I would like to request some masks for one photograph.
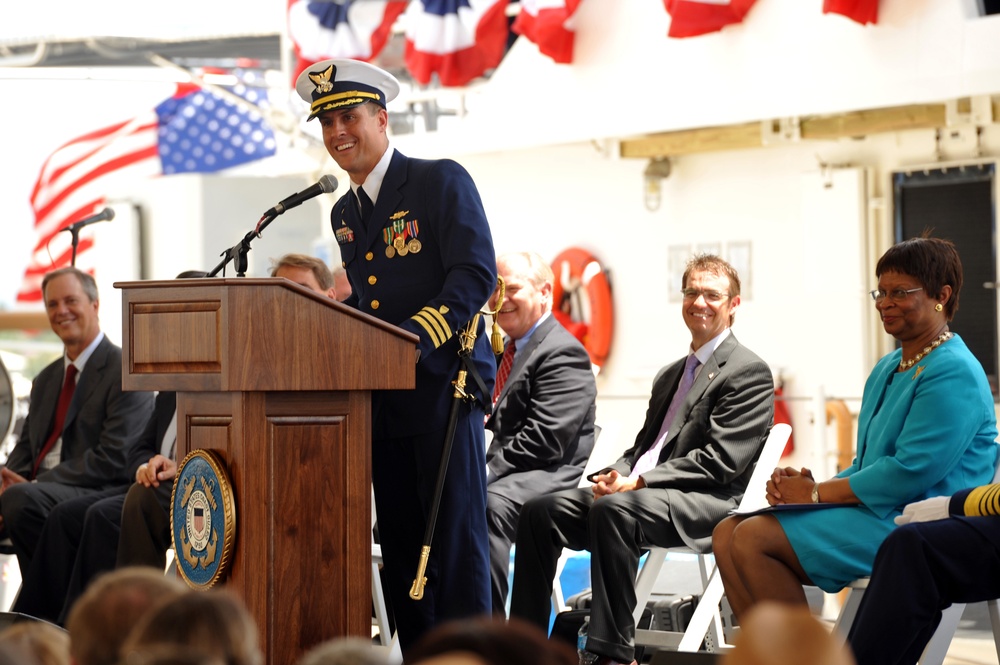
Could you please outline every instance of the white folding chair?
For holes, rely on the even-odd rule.
[[[966,606],[961,603],[955,603],[943,611],[939,625],[924,650],[919,661],[919,665],[942,665]],[[862,600],[869,583],[869,578],[865,577],[852,582],[846,587],[847,593],[835,623],[834,630],[841,640],[845,640],[855,619]],[[997,652],[1000,656],[1000,602],[993,600],[987,602]],[[1000,482],[1000,459],[993,479],[994,483]]]
[[[22,580],[18,561],[9,538],[0,541],[0,611],[10,611],[14,604],[20,591]]]
[[[390,628],[388,609],[384,597],[380,576],[380,567],[382,563],[382,554],[380,544],[376,543],[372,532],[371,582],[374,616],[371,624],[378,628],[380,646],[388,651],[388,660],[392,663],[402,663],[402,657],[398,637]],[[371,525],[373,529],[377,520],[374,499],[374,494],[372,494],[371,511]]]
[[[704,642],[708,651],[720,650],[725,645],[719,606],[723,596],[723,586],[721,578],[714,565],[714,557],[709,553],[697,553],[704,591],[684,632],[647,629],[636,629],[635,644],[687,652],[698,652]],[[766,506],[766,484],[773,470],[778,464],[782,453],[791,434],[791,426],[781,423],[773,426],[763,447],[739,507],[741,511],[749,511]],[[645,563],[638,573],[635,587],[637,603],[632,616],[637,624],[648,602],[654,584],[670,551],[694,553],[690,548],[673,548],[651,548]]]
[[[553,609],[557,614],[570,609],[566,604],[565,601],[560,578],[567,562],[572,555],[572,550],[563,549],[563,550],[557,562],[555,574],[553,580],[553,586],[551,598]],[[591,465],[594,458],[594,454],[598,449],[597,443],[603,430],[600,425],[595,425],[594,444],[590,456],[583,472],[579,483],[579,487],[586,487],[591,485],[587,477],[591,472]]]

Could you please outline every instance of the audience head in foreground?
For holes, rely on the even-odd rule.
[[[40,621],[27,621],[13,624],[0,632],[0,645],[9,646],[21,653],[16,661],[20,665],[30,662],[40,665],[70,665],[69,637],[65,631],[48,622]],[[0,657],[0,665],[4,662]]]
[[[374,648],[372,642],[362,638],[349,637],[345,638],[336,638],[320,644],[307,651],[298,662],[297,665],[389,665],[390,662],[385,651]]]
[[[517,663],[530,663],[534,665],[576,665],[578,658],[572,647],[559,640],[549,640],[543,632],[532,624],[513,618],[507,622],[484,617],[447,622],[440,625],[424,636],[404,655],[404,665],[507,665]]]
[[[187,591],[187,587],[176,578],[166,577],[162,571],[143,567],[130,567],[116,570],[99,576],[73,606],[67,618],[67,630],[69,634],[71,655],[77,665],[111,665],[118,662],[120,648],[137,622],[150,608],[167,599],[179,596]]]
[[[226,590],[215,589],[208,591],[190,591],[157,605],[140,620],[124,643],[120,653],[121,658],[130,662],[148,651],[162,650],[173,646],[212,658],[218,658],[228,665],[260,665],[264,660],[258,645],[256,625],[242,601]]]
[[[847,647],[813,616],[808,608],[767,602],[760,604],[748,613],[735,640],[734,648],[726,653],[722,665],[854,665],[854,661]]]

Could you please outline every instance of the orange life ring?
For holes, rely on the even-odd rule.
[[[553,314],[586,348],[594,365],[602,367],[609,354],[614,326],[613,304],[610,281],[607,274],[596,257],[581,248],[571,247],[558,254],[551,265],[554,274],[553,299]]]

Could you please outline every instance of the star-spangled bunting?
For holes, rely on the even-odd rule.
[[[70,233],[59,233],[65,226],[103,210],[111,189],[118,191],[141,179],[187,172],[213,172],[273,155],[277,149],[273,132],[259,113],[193,85],[178,85],[174,95],[140,116],[83,135],[58,148],[44,163],[29,199],[35,216],[36,243],[17,298],[18,302],[38,302],[42,300],[41,279],[47,271],[70,265],[72,252]],[[240,84],[233,91],[256,105],[264,101],[266,92]],[[85,252],[93,246],[91,235],[80,236],[77,251],[77,268],[86,269]]]
[[[297,61],[292,77],[293,81],[305,68],[318,61],[331,58],[350,58],[369,62],[380,54],[390,37],[393,25],[406,8],[408,0],[347,0],[343,3],[326,1],[288,0],[288,31],[293,43]]]
[[[521,0],[521,9],[512,26],[514,32],[523,36],[537,45],[540,52],[558,63],[567,64],[572,62],[575,32],[574,15],[582,0]]]
[[[509,32],[506,14],[507,0],[412,0],[405,13],[406,37],[406,65],[413,78],[422,85],[428,84],[435,73],[442,86],[462,86],[498,66],[505,52]]]

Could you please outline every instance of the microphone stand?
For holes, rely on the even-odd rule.
[[[261,232],[278,216],[269,211],[262,216],[254,230],[249,231],[239,243],[225,250],[220,254],[223,258],[217,266],[207,274],[207,277],[215,277],[220,271],[224,271],[226,265],[232,260],[237,272],[236,277],[244,277],[248,267],[248,253],[251,248],[250,243],[256,237],[260,237]]]
[[[77,255],[77,250],[79,242],[79,234],[80,228],[74,224],[67,227],[71,234],[71,243],[72,247],[71,260],[71,266],[75,268],[75,263]]]

